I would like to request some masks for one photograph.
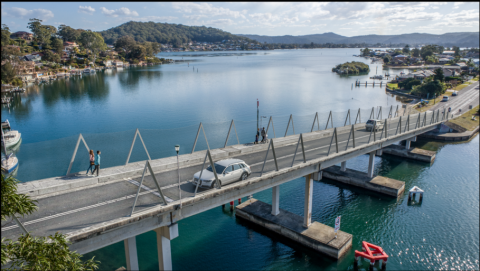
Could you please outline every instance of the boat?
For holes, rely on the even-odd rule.
[[[2,127],[1,131],[2,135],[2,141],[5,145],[6,149],[8,149],[16,145],[20,142],[21,138],[21,133],[15,130],[12,130],[8,120],[4,121],[6,122],[2,122]],[[8,131],[4,132],[4,129]]]
[[[372,77],[369,78],[372,79],[383,79],[383,75],[376,75]]]
[[[1,170],[3,174],[7,174],[10,175],[18,168],[18,158],[13,154],[15,153],[12,153],[5,157],[2,157],[1,162]]]
[[[95,73],[95,69],[93,69],[85,68],[83,71],[83,73]]]

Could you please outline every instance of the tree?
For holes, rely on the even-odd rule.
[[[142,60],[146,55],[146,50],[144,46],[140,45],[134,45],[130,53],[131,58]]]
[[[63,48],[63,43],[62,39],[56,38],[54,38],[52,42],[52,47],[56,52],[56,53],[61,55],[64,47]]]
[[[100,50],[106,50],[107,47],[102,36],[99,33],[91,31],[84,31],[80,36],[80,43],[81,41],[83,47],[89,50],[93,53],[94,59],[94,63],[96,58],[97,54]]]
[[[412,78],[408,78],[398,83],[398,87],[406,90],[410,90],[414,87],[412,86],[421,85],[421,81],[417,79]]]
[[[93,258],[86,261],[82,262],[80,253],[70,251],[68,247],[69,242],[66,240],[65,235],[56,232],[55,235],[46,237],[34,237],[29,233],[20,235],[17,241],[13,241],[9,239],[2,238],[1,245],[1,264],[4,265],[10,260],[11,266],[5,270],[15,270],[19,269],[28,270],[93,270],[98,268],[98,262]],[[27,195],[17,193],[17,185],[18,181],[11,176],[5,177],[2,173],[1,178],[1,220],[5,221],[9,218],[18,215],[23,216],[31,214],[37,209],[36,202]]]
[[[31,22],[29,22],[27,28],[29,28],[33,34],[34,38],[37,38],[40,31],[41,24],[42,20],[34,18],[28,20]]]
[[[57,63],[61,61],[61,58],[59,54],[56,54],[54,53],[50,50],[44,50],[44,54],[43,58],[44,60]]]
[[[9,28],[6,24],[2,24],[1,31],[1,45],[2,47],[8,45],[10,41],[10,32]]]
[[[438,81],[443,82],[445,78],[444,75],[443,70],[440,68],[438,68],[434,70],[434,80],[440,80]]]
[[[80,37],[82,31],[74,29],[69,26],[63,24],[59,26],[57,34],[63,41],[77,42]]]
[[[136,42],[134,38],[130,36],[123,36],[116,40],[116,41],[114,44],[114,46],[117,52],[123,51],[127,53],[131,51],[134,45],[136,45]]]
[[[444,88],[442,83],[438,80],[432,80],[421,85],[416,88],[415,91],[425,96],[426,96],[428,93],[430,97],[438,96],[444,93]]]
[[[386,54],[383,59],[384,63],[388,63],[391,62],[392,58],[390,54]]]
[[[456,46],[454,46],[453,45],[452,50],[455,51],[455,56],[460,56],[460,48]]]
[[[2,82],[9,83],[14,79],[16,75],[16,71],[14,67],[10,61],[6,61],[2,66],[1,64],[1,78]],[[2,219],[3,221],[3,218]]]
[[[419,57],[420,55],[420,50],[417,48],[415,48],[411,51],[413,52],[413,56],[415,57]]]
[[[410,52],[410,48],[408,44],[403,48],[403,53],[408,55]]]

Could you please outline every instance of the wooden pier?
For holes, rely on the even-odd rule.
[[[362,85],[366,87],[366,86],[371,85],[374,87],[375,87],[375,85],[382,87],[382,86],[387,85],[385,84],[387,83],[383,84],[383,81],[378,82],[372,81],[374,82],[369,82],[365,81],[365,83],[358,81],[356,81],[355,84],[356,88],[357,87],[363,86]]]

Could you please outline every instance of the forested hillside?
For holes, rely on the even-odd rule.
[[[107,44],[112,44],[120,37],[128,35],[133,37],[138,42],[143,42],[147,41],[152,42],[156,42],[164,44],[169,43],[169,44],[180,45],[190,41],[205,42],[220,42],[223,40],[246,40],[251,41],[250,39],[238,36],[232,34],[216,28],[201,26],[187,26],[179,24],[156,23],[152,22],[137,22],[131,21],[119,26],[100,32]]]

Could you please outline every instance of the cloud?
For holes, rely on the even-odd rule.
[[[95,9],[90,6],[79,6],[78,12],[81,13],[83,13],[91,15],[95,12]]]
[[[38,9],[28,10],[23,8],[15,7],[14,7],[6,9],[2,9],[2,15],[11,17],[24,19],[33,18],[42,19],[40,20],[46,21],[54,17],[54,13],[52,11],[44,9]]]
[[[465,4],[465,2],[455,2],[454,5],[454,9],[458,9],[460,6],[461,5]]]
[[[206,22],[205,24],[208,25],[220,25],[224,26],[233,25],[235,24],[233,20],[229,19],[214,19],[216,20],[211,20]]]
[[[103,7],[100,8],[100,9],[103,15],[110,17],[127,16],[139,16],[139,14],[137,12],[124,7],[114,10],[108,10],[107,8]]]
[[[184,15],[186,14],[182,15],[182,17],[190,20],[196,21],[202,18],[206,18],[209,16],[205,15]]]
[[[210,17],[217,16],[226,16],[236,18],[245,18],[244,13],[246,13],[246,10],[238,11],[233,11],[227,8],[219,7],[215,7],[211,4],[205,3],[181,2],[172,2],[172,7],[178,11],[184,13],[191,13],[195,14],[206,15]]]

